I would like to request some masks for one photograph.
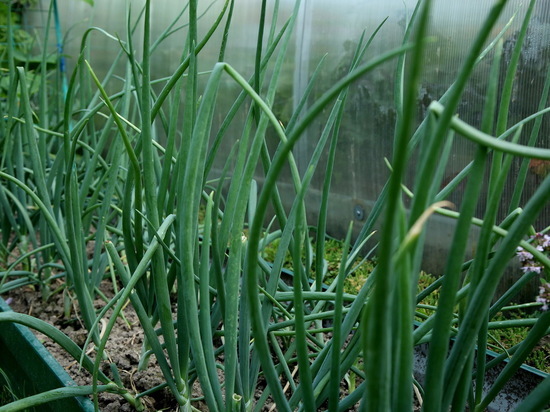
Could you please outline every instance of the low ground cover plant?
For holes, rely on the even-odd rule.
[[[280,23],[276,1],[271,23],[266,22],[268,2],[262,0],[254,74],[247,80],[225,60],[226,39],[234,29],[231,22],[236,2],[225,0],[208,31],[198,33],[198,0],[191,0],[157,38],[151,36],[151,0],[139,11],[128,9],[126,37],[93,26],[83,35],[81,51],[62,98],[50,99],[45,78],[35,100],[30,98],[25,68],[13,66],[9,73],[8,113],[1,126],[0,195],[3,259],[23,243],[18,261],[1,270],[3,291],[33,282],[48,300],[54,280],[63,279],[64,294],[75,297],[88,337],[82,348],[52,326],[24,314],[1,313],[0,322],[18,322],[47,334],[93,374],[93,383],[24,398],[0,407],[0,411],[24,409],[56,397],[91,395],[96,403],[99,392],[117,393],[137,410],[144,410],[143,395],[121,385],[118,365],[110,363],[105,347],[122,307],[132,304],[146,337],[140,366],[146,369],[152,357],[159,364],[166,382],[148,393],[168,387],[179,410],[193,410],[197,404],[190,388],[198,381],[207,410],[261,410],[268,400],[280,411],[347,410],[357,404],[362,411],[410,410],[421,392],[423,411],[484,410],[549,329],[550,317],[548,310],[532,321],[529,333],[517,344],[505,368],[488,392],[482,393],[486,362],[483,350],[490,339],[490,321],[509,304],[529,279],[550,268],[550,259],[530,241],[534,224],[550,198],[550,178],[545,177],[529,200],[520,203],[530,160],[550,161],[550,149],[536,147],[541,118],[547,111],[549,80],[541,94],[539,111],[516,124],[508,124],[508,113],[517,65],[535,1],[530,1],[509,65],[502,71],[502,30],[493,38],[495,24],[507,1],[495,1],[448,92],[430,104],[425,120],[417,122],[417,95],[427,40],[431,1],[419,1],[408,23],[402,45],[372,58],[364,58],[379,28],[370,28],[358,41],[347,73],[312,103],[309,87],[284,125],[272,110],[301,2],[296,0],[291,17]],[[324,259],[329,194],[339,132],[349,89],[355,81],[390,59],[397,62],[395,98],[396,122],[389,180],[357,236],[352,238],[352,223],[342,247],[336,275]],[[434,212],[456,220],[455,232],[443,275],[433,284],[440,288],[436,308],[415,325],[426,222]],[[481,127],[475,128],[455,116],[466,83],[481,60],[493,67],[487,87]],[[168,37],[179,35],[179,17],[186,15],[180,64],[168,78],[154,79],[150,69],[157,50]],[[305,173],[299,174],[292,149],[304,132],[323,112],[328,114]],[[528,270],[495,302],[494,293],[508,263],[515,258],[519,247],[533,256],[541,270]],[[469,139],[477,148],[471,162],[451,182],[441,184],[453,139]],[[111,69],[99,76],[90,53],[91,34],[107,37],[121,47]],[[375,269],[354,295],[346,292],[346,278],[355,270],[358,256],[367,255],[377,226]],[[320,211],[315,222],[308,221],[306,194],[323,155],[325,159]],[[505,219],[496,218],[513,158],[523,163]],[[550,378],[546,378],[519,406],[521,411],[540,410],[550,401]],[[414,345],[427,342],[430,347],[424,383],[413,379]],[[100,311],[94,310],[93,299],[106,277],[121,285]],[[198,73],[203,48],[218,39],[219,61],[206,73]],[[280,175],[288,170],[295,200],[287,209],[282,201]],[[217,106],[227,83],[240,91],[229,109]],[[478,226],[476,253],[472,261],[465,258],[472,226]],[[467,186],[461,203],[453,207],[447,198],[463,180]],[[143,32],[143,49],[135,49],[133,33]],[[526,143],[518,143],[526,124],[533,125]],[[283,268],[290,255],[292,278],[284,279]],[[277,245],[268,263],[262,254],[269,245]],[[266,135],[278,138],[276,148],[269,150]],[[407,174],[414,167],[415,181],[407,187]],[[482,219],[474,215],[479,203],[484,202]],[[323,62],[310,80],[315,85]]]
[[[528,302],[516,304],[512,303],[502,308],[500,312],[496,313],[489,324],[487,348],[496,353],[507,353],[511,356],[507,351],[523,341],[527,336],[532,325],[540,315],[542,311],[546,311],[546,282],[543,278],[539,294],[532,302]],[[429,273],[421,271],[418,277],[417,302],[415,319],[420,322],[425,320],[437,310],[441,281],[434,284],[440,277]],[[370,258],[359,256],[353,263],[354,269],[348,274],[344,280],[343,290],[345,294],[357,295],[364,284],[376,266],[376,255]],[[344,246],[343,241],[330,238],[326,240],[324,246],[324,259],[326,263],[326,271],[324,279],[324,288],[328,288],[336,279],[339,271]],[[550,365],[548,361],[550,354],[550,345],[543,339],[525,360],[525,364],[547,373],[550,373]],[[273,261],[279,242],[275,241],[262,252],[262,257],[268,261]],[[292,272],[293,268],[290,254],[287,254],[283,267]],[[522,248],[518,248],[518,259],[523,262],[526,257],[533,259],[530,255],[526,255]],[[459,320],[459,309],[458,304],[455,308],[455,320]],[[538,265],[537,261],[529,261],[529,265]],[[541,238],[543,235],[537,234],[534,238]],[[312,271],[311,276],[313,279],[316,273]],[[314,249],[315,244],[311,244]]]

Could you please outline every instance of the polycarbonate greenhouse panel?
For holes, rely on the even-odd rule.
[[[369,60],[383,52],[399,46],[415,4],[412,0],[361,1],[357,0],[303,0],[274,108],[283,125],[288,121],[313,72],[323,57],[327,55],[310,101],[317,97],[347,72],[354,51],[363,32],[367,39],[382,21],[387,18],[373,42],[364,60]],[[390,62],[352,84],[341,130],[332,186],[330,232],[341,237],[349,221],[355,219],[358,230],[390,174],[383,158],[390,158],[396,117],[394,98],[395,62]],[[430,42],[425,58],[425,70],[418,94],[418,122],[423,118],[431,101],[439,99],[452,83],[480,26],[490,10],[493,1],[465,0],[436,0],[431,15]],[[508,126],[537,111],[550,60],[550,1],[539,1],[535,9],[519,64],[508,121]],[[125,1],[96,0],[93,8],[82,1],[59,0],[62,29],[66,34],[65,53],[70,57],[69,68],[78,54],[79,37],[88,26],[97,25],[125,40],[127,36]],[[247,77],[253,73],[261,2],[257,0],[236,0],[232,28],[225,60]],[[490,54],[478,66],[464,93],[458,112],[460,118],[475,126],[480,124],[491,58]],[[185,45],[185,12],[175,27],[183,26],[153,52],[152,77],[158,79],[171,74],[179,64]],[[515,14],[513,22],[504,35],[503,74],[508,66],[519,28],[529,1],[510,0],[491,36],[496,36]],[[429,256],[426,264],[432,270],[440,271],[444,260],[439,258],[452,234],[452,223],[442,218],[434,218],[428,241]],[[119,49],[117,42],[97,33],[90,44],[92,66],[100,73],[110,65]],[[153,41],[173,21],[182,1],[152,1]],[[301,171],[306,167],[322,129],[328,109],[296,145],[294,153]],[[449,166],[445,173],[444,183],[449,181],[471,160],[473,147],[460,136],[456,136]],[[199,68],[204,81],[219,55],[218,42],[213,41],[200,53]],[[271,22],[274,4],[278,5],[277,29],[283,26],[294,6],[294,0],[268,1],[267,22]],[[215,121],[220,122],[239,90],[233,81],[227,78]],[[531,161],[526,191],[529,195],[550,169],[545,162]],[[205,13],[199,31],[200,38],[224,3],[201,1],[199,13]],[[311,211],[318,202],[324,172],[322,163],[309,197]],[[549,147],[550,119],[546,115],[542,124],[538,146]],[[242,125],[233,123],[222,153],[226,153],[242,132]],[[28,12],[28,23],[39,27],[45,20],[46,12]],[[144,1],[130,1],[132,13],[129,19],[135,22]],[[133,37],[135,50],[141,50],[139,24]],[[450,197],[453,202],[460,204],[462,186]],[[524,127],[521,142],[528,140],[532,123]],[[290,188],[289,173],[282,176],[281,188]],[[410,166],[410,185],[414,182],[414,156]],[[274,136],[269,136],[269,147],[274,148],[278,142]],[[506,189],[510,194],[515,183],[511,178]],[[520,161],[513,164],[512,177],[519,169]],[[541,218],[546,224],[550,223],[548,211]],[[507,204],[502,204],[501,217],[507,212]],[[216,166],[220,170],[226,159],[220,159]],[[290,189],[286,194],[288,202],[294,197]],[[244,120],[248,106],[242,110],[240,119]],[[43,10],[47,10],[48,1],[42,1]]]

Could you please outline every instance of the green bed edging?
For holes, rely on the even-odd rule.
[[[60,387],[76,385],[67,373],[32,333],[28,328],[17,324],[0,323],[0,368],[5,374],[9,380],[10,387],[18,398],[24,397]],[[87,398],[81,397],[73,397],[59,400],[40,405],[40,411],[94,411],[93,403]],[[0,297],[0,312],[11,311],[10,307]],[[4,383],[3,379],[0,375],[0,382]]]

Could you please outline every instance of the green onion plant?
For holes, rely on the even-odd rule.
[[[297,0],[287,21],[279,21],[279,2],[261,1],[253,74],[247,79],[225,60],[227,40],[237,28],[231,21],[239,2],[223,0],[207,30],[199,30],[198,0],[190,0],[156,39],[151,28],[151,0],[145,0],[142,11],[128,8],[126,36],[92,26],[85,32],[65,93],[60,97],[59,67],[50,67],[47,38],[42,45],[42,79],[34,96],[25,67],[17,65],[9,42],[7,52],[9,61],[7,111],[0,126],[0,255],[3,263],[17,247],[21,257],[0,269],[0,292],[30,284],[38,286],[48,300],[53,280],[62,279],[64,296],[75,298],[88,335],[85,351],[54,327],[24,314],[1,313],[0,322],[17,322],[43,332],[68,351],[94,377],[90,386],[69,387],[27,397],[1,407],[0,411],[16,411],[63,397],[91,394],[98,409],[98,392],[115,392],[140,411],[146,408],[141,395],[120,383],[118,365],[111,364],[112,375],[101,366],[109,361],[106,346],[118,315],[130,301],[145,335],[140,368],[146,369],[155,358],[166,382],[148,393],[168,387],[179,411],[196,411],[194,384],[199,382],[201,398],[210,411],[260,411],[269,400],[278,411],[347,410],[357,404],[362,411],[407,411],[419,404],[425,412],[485,410],[550,327],[548,311],[528,322],[532,330],[513,352],[490,390],[481,392],[488,364],[484,353],[493,316],[512,301],[525,281],[516,282],[498,300],[494,291],[519,246],[533,255],[545,272],[550,270],[550,259],[529,241],[535,221],[550,199],[550,177],[544,179],[528,201],[520,203],[529,159],[550,160],[550,149],[536,146],[542,116],[549,110],[546,105],[550,80],[541,94],[539,112],[512,126],[507,118],[521,47],[535,2],[531,0],[507,72],[501,71],[502,34],[490,37],[507,1],[495,0],[452,85],[439,101],[434,101],[420,124],[417,118],[417,92],[423,70],[432,1],[420,0],[410,18],[401,46],[370,58],[366,52],[383,24],[366,29],[355,50],[348,73],[314,100],[311,95],[326,62],[321,60],[287,125],[281,123],[274,109],[301,3]],[[390,178],[358,233],[348,229],[337,277],[328,281],[323,251],[334,162],[348,94],[355,81],[390,60],[396,61],[395,85],[396,124]],[[426,235],[424,226],[434,212],[457,221],[443,275],[425,292],[417,292]],[[480,128],[473,127],[455,115],[467,82],[481,60],[492,64]],[[470,164],[443,188],[441,183],[453,139],[467,139],[477,146]],[[344,293],[344,279],[355,270],[354,263],[372,244],[377,227],[376,267],[357,294]],[[164,40],[181,35],[181,55],[178,67],[166,78],[155,78],[152,65]],[[292,149],[321,113],[328,113],[305,172],[299,173]],[[100,75],[89,52],[95,36],[102,36],[120,46],[111,68]],[[524,161],[506,218],[499,222],[496,214],[514,158]],[[306,195],[316,172],[324,175],[319,216],[312,222]],[[525,399],[519,410],[534,411],[549,405],[549,377]],[[424,381],[414,379],[413,360],[416,344],[430,345]],[[437,288],[440,297],[433,313],[415,322],[417,303]],[[99,286],[106,278],[112,281],[115,295],[100,308],[93,307]],[[200,72],[204,46],[217,47],[219,59],[207,72]],[[280,183],[283,170],[289,170],[293,202],[286,208]],[[462,180],[467,183],[463,199],[452,211],[448,198]],[[467,262],[468,241],[473,226],[479,227],[475,257]],[[228,84],[240,91],[230,107],[220,104]],[[535,122],[527,145],[517,143],[527,122]],[[488,191],[483,217],[474,216],[482,190]],[[266,261],[261,251],[274,242],[278,245],[273,261]],[[416,177],[409,188],[405,179],[414,162]],[[292,273],[282,270],[287,255],[292,261]],[[142,48],[137,50],[134,36],[142,32]],[[100,337],[97,326],[106,318],[107,328]],[[183,30],[176,28],[183,15],[187,22]],[[325,170],[318,170],[324,155],[328,159]],[[268,145],[268,136],[277,138],[277,146]]]

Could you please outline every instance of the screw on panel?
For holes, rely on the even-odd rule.
[[[356,205],[354,208],[354,215],[355,219],[359,221],[363,221],[365,217],[365,211],[363,207],[359,205]]]

